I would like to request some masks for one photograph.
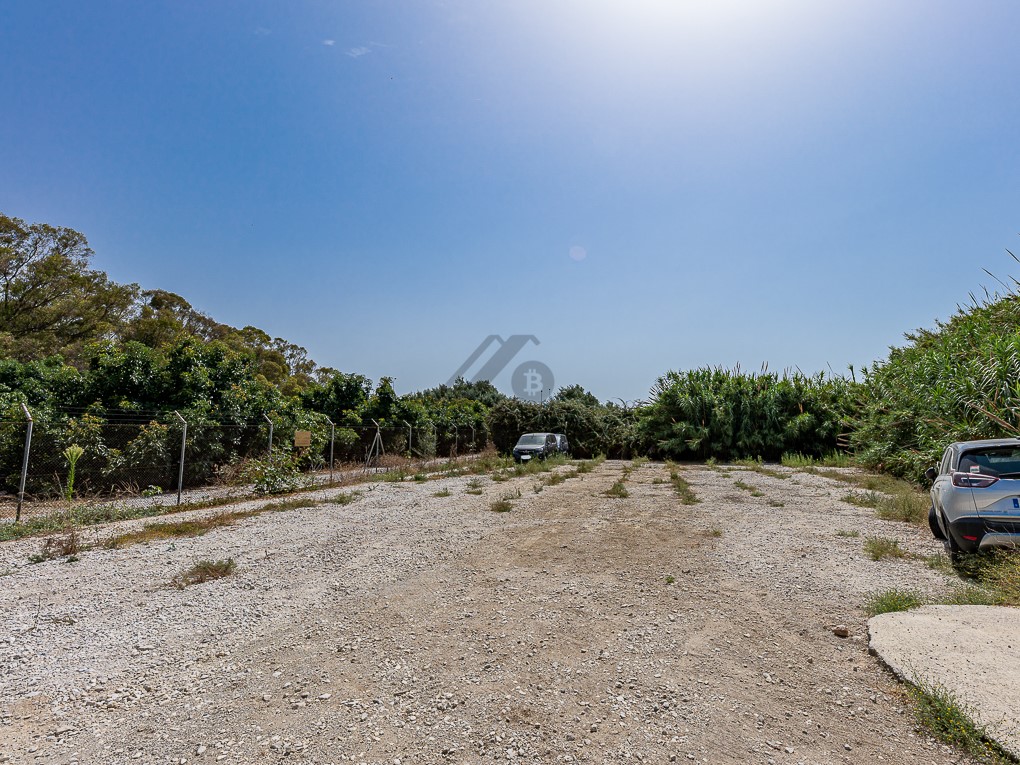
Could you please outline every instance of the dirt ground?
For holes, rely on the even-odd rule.
[[[27,563],[39,539],[0,545],[0,763],[486,763],[490,762],[955,763],[962,757],[918,730],[899,684],[867,652],[864,604],[871,593],[896,587],[934,594],[951,583],[921,559],[940,551],[926,530],[877,519],[872,510],[844,503],[845,484],[776,466],[785,479],[748,470],[686,466],[681,470],[700,502],[681,505],[662,464],[640,464],[626,478],[627,498],[604,496],[629,463],[612,461],[553,486],[529,475],[498,483],[484,476],[475,495],[471,477],[365,485],[351,504],[330,503],[336,492],[317,491],[318,506],[263,514],[195,538],[81,553],[79,562]],[[167,586],[170,579],[197,559],[236,560],[234,576],[182,589]],[[914,557],[894,562],[872,562],[861,549],[868,535],[897,539]],[[142,522],[127,522],[86,535],[93,542]],[[510,496],[510,512],[491,512],[493,500]]]

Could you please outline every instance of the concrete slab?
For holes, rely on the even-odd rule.
[[[930,685],[939,684],[950,691],[968,707],[973,719],[986,727],[990,735],[1014,756],[1020,757],[1020,609],[985,606],[925,606],[911,611],[883,614],[872,618],[868,623],[871,651],[905,681],[912,682],[917,678]]]

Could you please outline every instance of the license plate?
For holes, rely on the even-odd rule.
[[[522,455],[521,458],[522,461],[527,461],[531,459],[531,455]]]

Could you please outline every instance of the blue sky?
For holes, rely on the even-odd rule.
[[[1020,99],[1018,94],[1020,2],[715,0],[300,1],[143,2],[7,0],[0,9],[0,79],[6,107],[0,126],[0,212],[29,220],[83,231],[97,254],[93,264],[118,281],[175,291],[220,322],[255,326],[307,347],[318,363],[371,376],[392,375],[401,393],[443,383],[487,335],[535,334],[542,344],[522,351],[496,384],[510,392],[510,370],[519,362],[541,360],[555,373],[556,385],[580,383],[602,398],[641,399],[665,371],[711,365],[844,371],[882,358],[904,333],[946,317],[990,280],[981,270],[1014,274],[1006,249],[1020,249]]]

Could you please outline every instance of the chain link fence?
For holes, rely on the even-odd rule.
[[[245,482],[245,466],[253,460],[287,464],[303,472],[308,483],[330,484],[413,460],[458,456],[482,450],[487,435],[470,426],[404,426],[398,427],[326,425],[307,431],[276,428],[271,419],[241,425],[188,420],[173,412],[149,416],[126,415],[99,417],[86,414],[51,423],[32,422],[30,414],[23,420],[0,420],[0,523],[57,512],[65,508],[69,464],[65,449],[75,443],[84,450],[75,467],[74,495],[77,502],[101,503],[142,501],[165,505],[204,502],[223,496],[243,497],[256,494],[256,487]]]

